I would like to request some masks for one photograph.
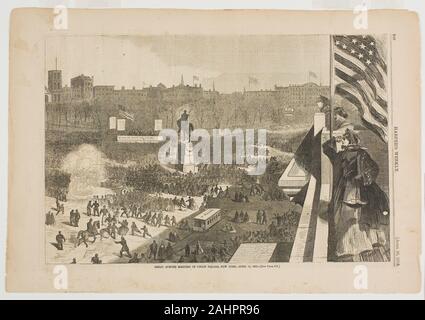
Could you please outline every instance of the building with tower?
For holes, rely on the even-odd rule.
[[[48,89],[49,93],[51,96],[51,102],[56,103],[60,103],[61,101],[62,80],[62,71],[60,70],[54,69],[56,70],[49,70],[48,73]]]

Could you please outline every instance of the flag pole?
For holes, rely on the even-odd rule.
[[[334,60],[333,37],[334,36],[330,35],[330,94],[329,101],[330,107],[330,125],[329,129],[330,133],[330,138],[334,137],[333,136],[333,122],[334,118],[333,101],[334,80]]]
[[[334,92],[334,72],[335,74],[334,65],[334,49],[333,36],[334,35],[330,34],[330,95],[329,99],[330,109],[330,125],[329,130],[330,134],[329,138],[331,139],[333,138],[334,120],[334,108],[333,104]],[[331,196],[333,192],[333,167],[332,163],[330,163],[329,170],[329,194],[331,198]]]

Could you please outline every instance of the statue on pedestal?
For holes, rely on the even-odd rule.
[[[180,170],[185,173],[190,173],[188,172],[197,173],[197,168],[194,163],[193,154],[193,145],[191,142],[191,132],[194,130],[193,125],[189,120],[189,115],[185,109],[178,120],[177,119],[178,132],[180,136],[179,153],[178,152]]]
[[[190,137],[191,133],[194,129],[193,125],[189,120],[189,115],[185,109],[178,120],[177,119],[178,132],[181,136],[181,141],[186,142],[190,142]]]

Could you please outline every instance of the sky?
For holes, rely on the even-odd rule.
[[[211,89],[214,83],[216,90],[226,93],[247,90],[273,89],[274,85],[302,84],[309,81],[325,84],[329,84],[329,37],[324,35],[290,36],[286,35],[218,36],[178,35],[163,35],[159,36],[53,36],[46,39],[46,84],[47,82],[47,70],[55,69],[56,59],[58,68],[62,70],[63,85],[70,83],[70,78],[80,74],[94,76],[94,85],[115,85],[117,89],[123,86],[141,88],[162,83],[168,87],[179,84],[182,74],[186,84],[200,83],[206,90]]]

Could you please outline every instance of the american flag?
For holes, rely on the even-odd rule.
[[[119,116],[123,118],[127,119],[131,121],[133,121],[135,120],[134,116],[135,115],[126,111],[124,106],[120,105],[119,106]]]
[[[368,35],[333,35],[334,68],[335,76],[335,93],[346,99],[354,105],[358,110],[361,116],[364,125],[381,137],[383,141],[388,142],[388,120],[387,87],[387,65],[381,54],[381,43],[376,41],[375,37]]]

